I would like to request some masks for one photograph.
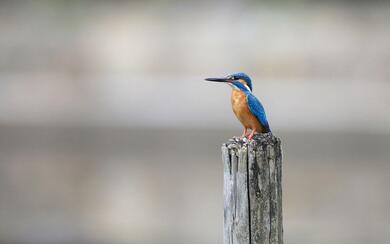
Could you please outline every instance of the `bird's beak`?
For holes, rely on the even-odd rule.
[[[226,78],[207,78],[204,80],[208,81],[219,82],[227,82],[230,80]]]

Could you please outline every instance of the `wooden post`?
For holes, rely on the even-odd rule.
[[[283,244],[282,207],[282,163],[281,140],[270,133],[265,134],[256,134],[250,142],[245,142],[236,138],[231,139],[222,146],[222,152],[224,168],[224,244]]]

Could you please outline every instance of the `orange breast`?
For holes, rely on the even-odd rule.
[[[239,120],[243,125],[246,128],[255,129],[255,130],[260,132],[264,132],[264,130],[257,118],[251,113],[247,104],[246,97],[245,93],[241,91],[233,89],[231,97],[232,108],[234,113]]]

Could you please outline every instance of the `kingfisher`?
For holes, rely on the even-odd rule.
[[[252,90],[252,82],[250,78],[247,74],[240,72],[236,72],[238,73],[233,73],[221,78],[206,78],[205,80],[209,81],[218,82],[222,82],[227,84],[231,86],[232,90],[231,97],[231,101],[232,109],[234,113],[243,126],[244,130],[240,138],[241,139],[247,136],[247,130],[252,130],[247,140],[251,140],[256,132],[265,133],[271,132],[271,130],[267,120],[266,115],[264,108],[259,100],[253,95]]]

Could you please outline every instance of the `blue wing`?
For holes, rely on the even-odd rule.
[[[271,131],[266,117],[265,111],[262,105],[258,99],[252,94],[248,92],[246,98],[248,106],[250,110],[256,117],[264,128],[265,128],[267,132],[270,132]]]

